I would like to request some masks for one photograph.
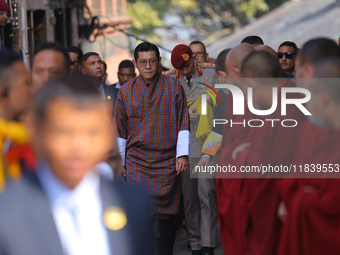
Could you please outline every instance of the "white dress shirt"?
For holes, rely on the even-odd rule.
[[[115,86],[117,89],[121,89],[122,86],[118,81]]]
[[[101,94],[104,100],[105,98],[106,100],[105,93],[104,86],[102,83],[101,85],[98,89],[98,90]]]
[[[102,255],[107,255],[111,254],[109,244],[107,231],[103,223],[103,210],[100,195],[100,177],[94,172],[87,173],[81,182],[73,190],[66,186],[55,176],[48,166],[44,165],[38,168],[38,177],[49,200],[53,216],[61,242],[63,248],[66,255],[91,255],[95,254]]]
[[[98,90],[101,94],[103,99],[104,100],[106,99],[105,93],[104,86],[102,83],[101,85],[98,89]],[[103,104],[103,105],[105,113],[106,115],[106,111],[105,104],[103,100]]]

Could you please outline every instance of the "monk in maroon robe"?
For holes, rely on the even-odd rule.
[[[235,249],[226,254],[266,254],[270,255],[275,253],[279,236],[280,222],[276,212],[280,201],[278,185],[279,179],[258,179],[262,175],[258,173],[252,175],[249,173],[246,179],[235,180],[233,188],[231,208],[232,208],[232,218],[234,234],[231,239]],[[234,150],[233,155],[236,160],[234,163],[240,170],[241,166],[280,165],[287,166],[291,162],[293,153],[291,149],[296,141],[296,132],[299,127],[291,128],[282,127],[279,121],[274,124],[270,121],[264,121],[265,124],[261,127],[251,129],[246,143],[239,146]],[[281,87],[294,87],[294,83],[277,79],[269,81],[264,79],[260,80],[251,78],[257,77],[264,78],[279,78],[283,76],[277,59],[267,52],[256,52],[247,57],[243,64],[241,71],[241,76],[251,80],[254,88],[254,102],[262,109],[267,109],[271,108],[272,102],[272,89],[276,88],[280,91]],[[299,123],[304,117],[300,110],[287,108],[287,116],[281,116],[280,101],[276,110],[268,117],[256,117],[256,119],[296,119]]]
[[[312,94],[312,98],[309,104],[309,108],[314,117],[304,123],[304,132],[301,138],[299,146],[299,152],[294,159],[294,163],[310,168],[319,168],[324,167],[325,171],[322,176],[326,178],[302,179],[294,179],[288,180],[281,184],[280,188],[284,205],[281,215],[284,221],[278,252],[279,255],[290,254],[295,255],[340,254],[340,184],[339,173],[340,155],[339,151],[340,137],[340,120],[339,116],[340,104],[340,87],[339,83],[340,73],[340,59],[326,59],[315,66],[314,77],[322,78],[333,77],[338,79],[319,79],[311,83],[310,88]]]
[[[225,119],[229,121],[224,127],[223,131],[222,148],[219,160],[219,166],[226,166],[233,163],[231,156],[234,149],[245,141],[250,131],[250,128],[237,125],[230,126],[230,121],[237,122],[243,122],[244,119],[251,119],[253,115],[248,109],[245,100],[245,115],[233,115],[233,98],[231,93],[229,92],[227,99],[226,114]],[[221,237],[225,252],[225,254],[232,254],[229,252],[234,249],[233,241],[231,237],[233,234],[232,223],[233,219],[231,205],[232,194],[234,182],[234,179],[229,179],[224,175],[216,175],[216,192],[218,207],[219,228]],[[225,72],[227,77],[233,79],[234,81],[240,78],[240,70],[243,61],[250,53],[255,51],[251,45],[247,44],[240,44],[232,49],[228,54],[225,63],[226,68]]]

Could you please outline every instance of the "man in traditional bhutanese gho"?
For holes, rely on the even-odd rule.
[[[140,75],[124,84],[118,94],[114,118],[117,125],[117,136],[121,155],[126,167],[128,183],[137,184],[147,189],[152,198],[153,204],[153,211],[158,214],[159,240],[159,255],[171,255],[175,239],[176,227],[174,217],[179,211],[180,191],[180,173],[188,169],[189,163],[189,120],[187,102],[184,90],[179,81],[161,73],[158,68],[161,59],[157,45],[145,42],[137,46],[134,53],[134,63],[138,70]]]

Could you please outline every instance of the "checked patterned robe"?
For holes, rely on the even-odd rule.
[[[178,135],[179,131],[189,130],[188,110],[185,92],[178,80],[162,74],[159,72],[150,84],[146,85],[142,77],[139,76],[131,80],[124,85],[119,92],[116,104],[115,116],[114,117],[117,127],[117,137],[126,140],[126,159],[127,179],[128,183],[136,184],[147,189],[152,198],[153,207],[153,211],[157,213],[174,214],[178,213],[179,209],[180,191],[180,178],[176,173],[176,152]]]

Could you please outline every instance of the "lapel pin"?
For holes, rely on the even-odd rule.
[[[107,96],[107,99],[111,100],[111,96]]]
[[[203,80],[203,82],[207,82],[208,81],[208,77],[204,77]]]
[[[123,209],[119,207],[110,207],[106,209],[106,210],[103,217],[104,219],[104,223],[107,228],[113,231],[116,231],[121,229],[124,228],[127,223],[127,218],[125,213]]]

